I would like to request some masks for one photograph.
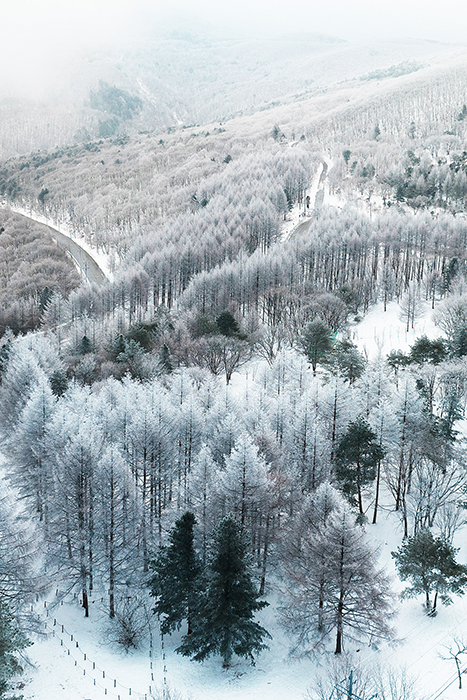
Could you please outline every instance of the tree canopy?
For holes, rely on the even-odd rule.
[[[404,581],[409,580],[412,585],[403,592],[407,596],[412,597],[421,593],[425,593],[425,604],[427,613],[431,615],[436,614],[437,599],[439,595],[443,603],[447,604],[451,602],[450,594],[462,595],[467,584],[467,567],[456,562],[455,557],[457,550],[442,537],[434,537],[430,529],[422,528],[412,537],[408,537],[398,549],[392,553],[400,578]],[[433,602],[429,597],[434,593]]]

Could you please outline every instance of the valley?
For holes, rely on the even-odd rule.
[[[463,694],[467,574],[465,538],[467,358],[467,49],[462,45],[417,40],[350,42],[319,34],[247,38],[192,26],[94,55],[78,56],[55,72],[55,99],[0,95],[0,264],[2,284],[0,303],[1,496],[0,506],[0,639],[12,639],[5,690],[35,700],[122,698],[192,700],[356,697],[360,700],[451,700]]]

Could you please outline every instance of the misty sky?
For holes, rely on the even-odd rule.
[[[16,0],[12,2],[2,0],[1,22],[2,26],[2,40],[7,36],[10,41],[24,31],[26,38],[42,33],[46,39],[59,32],[69,39],[95,40],[99,34],[104,39],[138,22],[144,8],[144,23],[149,16],[194,16],[213,23],[241,27],[251,26],[260,31],[303,30],[333,34],[349,40],[356,38],[387,38],[391,36],[425,38],[444,41],[467,42],[467,3],[462,0],[313,0]]]
[[[303,31],[328,34],[352,41],[359,40],[411,37],[442,41],[467,43],[467,2],[458,0],[339,0],[15,0],[1,0],[0,25],[3,33],[0,45],[0,80],[3,87],[16,83],[40,86],[47,74],[58,70],[70,51],[80,47],[93,49],[103,47],[142,32],[147,33],[161,24],[171,21],[180,26],[183,22],[203,21],[224,29],[248,30],[257,34]]]

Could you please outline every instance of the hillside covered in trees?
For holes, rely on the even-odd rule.
[[[284,63],[271,85],[265,80],[261,101],[280,94],[280,104],[262,110],[246,98],[242,116],[224,99],[225,121],[207,98],[188,99],[201,125],[121,129],[121,125],[142,120],[148,108],[141,94],[104,76],[90,91],[89,107],[107,118],[83,139],[57,139],[52,148],[23,153],[0,162],[1,219],[0,378],[2,465],[0,599],[0,638],[13,638],[3,694],[18,670],[10,660],[42,631],[34,600],[79,606],[86,623],[99,629],[105,615],[107,642],[132,654],[161,634],[165,650],[201,663],[209,675],[213,656],[230,673],[247,673],[248,662],[269,657],[275,634],[288,641],[281,658],[313,663],[314,682],[306,697],[327,697],[327,686],[318,684],[319,668],[339,683],[365,648],[382,663],[359,697],[369,697],[376,684],[385,698],[416,698],[412,685],[394,685],[383,658],[400,644],[400,616],[413,615],[434,629],[451,599],[458,600],[467,586],[464,550],[459,551],[465,529],[465,408],[467,397],[467,219],[467,108],[465,51],[441,51],[424,65],[425,45],[417,47],[363,70],[366,53],[359,54],[360,76],[349,62],[340,82],[312,94],[280,81],[290,67]],[[15,206],[47,217],[110,258],[113,275],[99,286],[79,281],[78,274],[39,225],[14,217]],[[296,45],[290,60],[313,60],[347,53],[344,44],[325,39]],[[370,352],[359,336],[369,312],[381,314],[373,338],[380,352]],[[397,307],[403,342],[387,347],[384,324]],[[393,523],[394,550],[376,547],[382,521]],[[450,656],[457,659],[464,642],[452,636]],[[430,319],[430,332],[418,332],[420,318]],[[424,605],[400,604],[401,595]],[[217,67],[226,78],[228,59]],[[34,672],[26,696],[33,698]],[[243,104],[234,91],[231,103]]]

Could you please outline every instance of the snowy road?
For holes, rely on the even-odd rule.
[[[332,167],[333,163],[327,156],[323,156],[323,161],[320,165],[310,188],[307,192],[311,203],[310,213],[317,212],[321,209],[329,194],[327,183],[327,177],[329,172]],[[309,228],[311,224],[311,218],[308,214],[306,219],[301,221],[293,228],[288,236],[290,238],[295,235],[305,233]]]
[[[105,280],[110,278],[110,274],[105,272],[97,260],[97,253],[87,245],[79,243],[66,232],[51,225],[42,217],[31,212],[9,205],[2,204],[3,209],[8,209],[16,214],[32,221],[45,227],[58,246],[66,251],[73,260],[82,277],[92,284],[101,285]]]

